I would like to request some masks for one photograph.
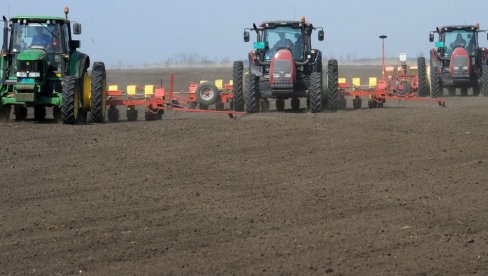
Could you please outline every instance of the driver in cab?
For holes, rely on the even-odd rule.
[[[45,49],[51,44],[52,40],[51,36],[48,35],[43,32],[43,27],[35,27],[36,33],[33,38],[31,43],[31,47],[41,47]]]
[[[293,46],[293,42],[285,37],[285,33],[281,32],[278,33],[280,40],[276,42],[276,43],[273,47],[273,52],[275,52],[279,50],[280,49],[286,48],[290,48]]]
[[[466,45],[466,40],[463,39],[462,34],[457,34],[456,40],[450,45],[452,50],[453,50],[457,47],[465,47]]]

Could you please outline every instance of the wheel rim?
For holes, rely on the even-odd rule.
[[[212,89],[208,88],[206,89],[202,89],[202,92],[201,90],[200,95],[202,99],[207,101],[213,98],[215,94],[215,93]]]

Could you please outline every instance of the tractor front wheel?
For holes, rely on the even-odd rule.
[[[246,82],[246,92],[245,94],[246,98],[245,102],[246,108],[246,112],[251,114],[254,113],[258,113],[259,111],[259,79],[253,74],[251,73],[247,75]]]
[[[95,62],[93,66],[92,75],[91,95],[90,102],[90,110],[92,121],[96,123],[103,123],[105,119],[106,107],[106,73],[105,66],[103,62]]]
[[[419,57],[417,62],[418,64],[418,93],[420,97],[424,97],[429,95],[428,87],[427,82],[427,77],[426,62],[424,57]]]
[[[35,106],[34,109],[34,117],[36,121],[44,121],[46,116],[46,108],[43,106]]]
[[[22,121],[26,120],[27,116],[27,108],[25,106],[15,105],[14,108],[14,113],[16,118],[14,119],[17,121]]]
[[[282,112],[284,111],[285,103],[284,99],[278,98],[280,99],[276,99],[276,109],[278,112]]]
[[[62,119],[64,124],[75,124],[79,121],[80,97],[79,99],[80,93],[80,88],[79,81],[76,77],[70,76],[64,80],[63,90],[62,88],[63,101],[61,107]]]
[[[328,97],[327,101],[329,110],[337,110],[338,104],[338,73],[339,75],[338,68],[338,64],[337,60],[333,59],[332,59],[328,61],[328,74],[327,83],[328,81],[327,89],[328,89],[327,93]]]
[[[431,76],[431,94],[432,98],[436,98],[440,97],[442,92],[442,88],[439,74],[435,72],[433,72]],[[435,68],[430,69],[433,70],[435,70]]]
[[[233,107],[235,111],[243,111],[244,109],[244,102],[243,87],[244,69],[243,62],[241,61],[236,61],[233,65]]]
[[[9,120],[10,118],[11,110],[11,106],[9,105],[2,105],[0,102],[0,122],[5,122]]]

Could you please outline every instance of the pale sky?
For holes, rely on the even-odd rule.
[[[323,26],[326,32],[326,38],[324,42],[315,41],[314,47],[322,50],[326,57],[345,58],[349,56],[357,58],[371,58],[380,56],[380,41],[377,36],[384,33],[390,37],[386,40],[386,56],[396,56],[403,51],[411,57],[415,57],[421,54],[427,56],[432,44],[428,42],[429,31],[434,30],[436,26],[446,24],[481,24],[482,29],[488,29],[488,2],[484,0],[457,1],[453,0],[414,0],[406,1],[384,0],[323,0],[248,0],[244,1],[220,0],[180,0],[176,1],[130,0],[0,0],[0,12],[8,16],[23,15],[45,15],[62,16],[65,4],[71,8],[70,19],[82,23],[83,33],[80,37],[82,46],[81,51],[89,54],[92,60],[101,60],[109,64],[136,64],[164,62],[169,57],[182,53],[195,53],[213,59],[220,59],[227,57],[232,60],[246,58],[252,44],[243,42],[242,35],[243,29],[266,20],[297,19],[304,16],[316,26]],[[486,47],[488,43],[485,35],[481,35],[481,45]]]

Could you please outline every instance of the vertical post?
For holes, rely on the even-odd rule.
[[[384,40],[388,37],[385,35],[380,35],[379,37],[382,41],[382,81],[385,81],[385,51],[385,47]]]
[[[172,71],[170,79],[170,97],[169,101],[172,102],[173,100],[174,84],[174,74]]]

